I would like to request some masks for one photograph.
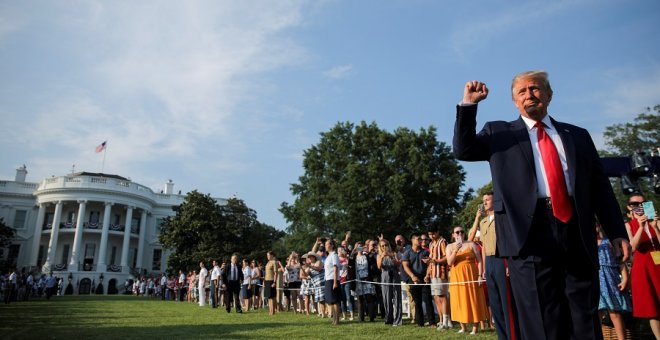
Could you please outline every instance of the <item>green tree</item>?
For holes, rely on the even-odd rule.
[[[660,145],[660,105],[655,105],[653,108],[647,107],[645,112],[640,113],[632,122],[616,124],[606,127],[604,134],[606,149],[599,152],[603,156],[620,156],[625,157],[639,151],[646,152],[648,156],[653,150],[657,156]],[[646,199],[652,200],[657,208],[660,201],[660,195],[655,194],[652,184],[652,178],[640,178],[638,181],[640,188]],[[613,188],[621,206],[624,211],[627,200],[627,196],[621,190],[619,179],[612,179]],[[660,169],[656,169],[657,174]]]
[[[601,152],[601,154],[614,156],[625,155],[629,155],[635,152],[640,151],[650,152],[660,147],[660,105],[653,106],[653,109],[647,107],[645,112],[639,114],[632,122],[616,124],[606,127],[604,134],[605,142],[607,149]]]
[[[208,194],[201,194],[195,190],[187,194],[182,204],[174,208],[175,216],[166,218],[161,225],[161,233],[158,238],[163,246],[173,251],[168,258],[168,266],[170,271],[175,271],[180,269],[189,270],[197,267],[199,261],[222,260],[228,260],[234,253],[242,257],[255,257],[264,258],[266,252],[283,237],[284,233],[268,225],[258,221],[256,212],[245,205],[242,200],[235,198],[229,199],[226,205],[221,205]]]
[[[11,242],[15,235],[15,229],[11,227],[6,225],[3,218],[0,218],[0,248],[4,248],[11,244]],[[0,259],[0,273],[4,273],[16,264],[15,263],[11,263],[7,260]],[[7,251],[5,248],[5,254]]]
[[[461,203],[457,199],[465,174],[446,144],[437,141],[435,128],[431,127],[416,132],[401,127],[391,133],[380,129],[375,123],[367,124],[363,122],[357,125],[346,122],[336,124],[330,131],[322,133],[319,143],[304,152],[303,168],[306,172],[289,188],[296,198],[292,204],[283,201],[280,210],[289,223],[287,242],[287,247],[295,249],[308,249],[318,235],[342,238],[347,231],[351,231],[354,239],[361,240],[383,233],[389,237],[421,230],[428,224],[447,226]]]

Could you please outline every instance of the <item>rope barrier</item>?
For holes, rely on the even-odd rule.
[[[452,282],[430,283],[403,283],[405,282],[397,283],[393,283],[377,282],[361,280],[353,279],[355,280],[349,280],[339,284],[344,285],[353,282],[370,284],[388,286],[401,286],[405,285],[412,286],[434,286],[454,285],[477,284],[486,283],[486,280],[481,279],[472,281]],[[296,288],[276,287],[275,290],[280,290],[299,291],[303,288]],[[255,284],[258,286],[263,287],[263,284]]]

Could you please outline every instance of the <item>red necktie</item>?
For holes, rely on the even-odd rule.
[[[544,126],[542,122],[538,122],[534,125],[537,127],[537,137],[550,192],[550,196],[552,203],[553,215],[559,220],[565,223],[569,221],[572,215],[572,210],[565,182],[564,174],[557,150],[553,142],[545,131]]]

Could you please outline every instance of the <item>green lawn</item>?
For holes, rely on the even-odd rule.
[[[456,334],[457,328],[441,333],[430,327],[421,328],[411,325],[406,321],[403,327],[386,326],[378,319],[375,323],[348,321],[333,327],[328,319],[284,312],[270,318],[266,310],[227,314],[224,309],[203,308],[191,303],[169,302],[147,298],[128,296],[54,296],[50,301],[43,299],[0,305],[0,337],[4,339],[39,339],[140,338],[206,338],[237,339],[272,338],[305,339],[331,338],[340,340],[367,337],[374,339],[414,338],[419,339],[435,338],[452,339],[496,339],[495,331],[487,331],[476,336]]]

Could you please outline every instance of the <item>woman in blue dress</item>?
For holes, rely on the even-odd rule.
[[[611,243],[601,230],[599,225],[597,225],[598,249],[598,254],[600,266],[599,270],[600,292],[599,311],[602,317],[605,313],[609,313],[609,316],[614,326],[618,339],[622,340],[625,339],[625,325],[622,314],[631,312],[631,306],[630,297],[626,291],[626,287],[628,283],[628,272],[626,267],[623,263],[619,263],[613,254]]]

